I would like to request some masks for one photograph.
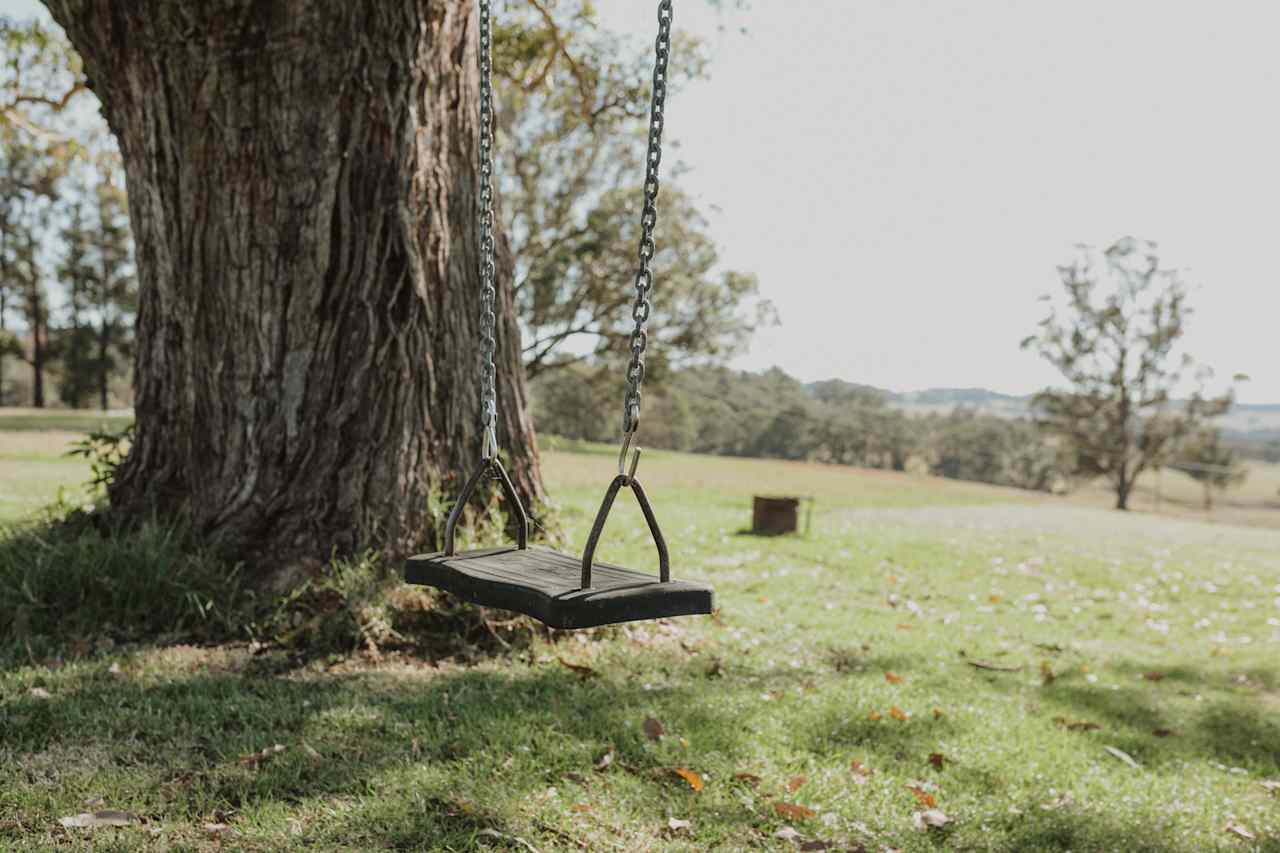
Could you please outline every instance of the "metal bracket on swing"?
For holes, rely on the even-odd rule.
[[[517,522],[517,545],[520,550],[527,550],[529,520],[523,505],[509,477],[496,452],[483,458],[480,467],[472,474],[455,502],[447,521],[445,530],[444,555],[450,557],[455,554],[455,528],[469,500],[479,483],[486,474],[492,473],[500,483],[502,492],[513,508],[513,513]]]
[[[630,446],[632,435],[629,431],[625,436],[619,458],[619,472],[608,488],[589,535],[583,554],[581,582],[582,588],[590,588],[594,554],[613,504],[620,489],[626,485],[633,490],[657,549],[659,560],[659,578],[661,582],[670,582],[669,552],[654,511],[642,486],[635,476],[640,456],[639,448],[634,450],[629,471],[624,469],[626,454]]]

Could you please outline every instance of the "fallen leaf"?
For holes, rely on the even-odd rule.
[[[321,754],[315,749],[303,740],[302,747],[307,756],[314,761],[318,761],[322,758]]]
[[[1023,665],[1011,666],[1005,666],[979,660],[971,660],[966,662],[971,666],[984,670],[1000,672],[1018,672],[1023,669]]]
[[[1224,831],[1246,840],[1256,840],[1256,835],[1245,827],[1233,821],[1229,821],[1224,828]]]
[[[929,754],[928,759],[929,763],[935,768],[941,770],[944,766],[945,758],[943,754],[936,752]]]
[[[808,779],[802,775],[791,778],[786,785],[786,791],[793,793],[805,784]]]
[[[937,804],[936,798],[922,787],[918,784],[909,783],[905,787],[915,796],[919,803],[929,809],[934,808]]]
[[[589,666],[571,663],[558,656],[557,660],[565,667],[569,669],[581,679],[585,680],[589,678],[595,677],[599,674]]]
[[[652,741],[658,741],[665,735],[665,729],[661,722],[654,718],[648,716],[643,723],[643,730],[646,736]]]
[[[997,604],[1002,602],[1003,596],[999,594],[991,594],[989,597],[989,603],[993,604]]]
[[[1105,751],[1120,760],[1127,765],[1135,769],[1140,769],[1141,765],[1129,755],[1123,751],[1115,747],[1109,746],[1104,746]]]
[[[746,772],[736,772],[733,778],[736,780],[745,782],[754,787],[758,785],[762,781],[760,777],[754,774]]]
[[[698,773],[687,768],[681,767],[672,768],[672,772],[685,780],[694,791],[701,791],[704,786],[704,782]]]
[[[800,844],[798,849],[801,851],[823,851],[832,849],[831,843],[823,840],[810,840]]]
[[[594,765],[595,769],[599,771],[603,771],[613,764],[615,756],[614,750],[610,749]]]
[[[1165,674],[1157,671],[1151,671],[1143,674],[1143,678],[1146,680],[1156,682],[1161,681],[1165,676]]]
[[[783,840],[796,841],[801,838],[801,834],[791,826],[783,826],[774,833],[774,837]]]
[[[891,706],[889,713],[894,719],[905,722],[910,719],[910,714],[895,706]]]
[[[1260,783],[1264,789],[1272,793],[1280,793],[1280,780],[1264,780]]]
[[[137,817],[127,812],[112,810],[105,810],[92,813],[86,813],[60,818],[59,822],[63,827],[73,828],[121,827],[134,825],[139,822]]]
[[[37,686],[38,687],[32,687],[29,691],[29,695],[34,698],[43,699],[47,699],[51,698],[50,692],[45,688]]]
[[[903,683],[904,678],[890,671],[886,671],[884,674],[886,681],[895,685]]]
[[[261,751],[244,755],[239,758],[240,763],[256,769],[260,763],[275,755],[285,751],[285,747],[279,743],[273,746],[267,747]]]
[[[913,813],[912,818],[912,822],[916,829],[922,831],[926,831],[932,828],[941,828],[951,822],[951,819],[940,810],[934,808],[930,808],[923,811]]]
[[[912,630],[914,626],[909,623],[898,623],[896,627],[899,630]]]
[[[691,829],[692,824],[690,820],[677,819],[673,817],[668,819],[667,828],[673,832],[687,830]]]
[[[113,662],[108,668],[108,673],[112,675],[120,675],[122,671],[119,662]]]
[[[873,722],[879,721],[883,716],[877,710],[872,710],[868,715],[868,719]]]
[[[1088,731],[1097,730],[1101,728],[1099,724],[1088,721],[1073,721],[1061,716],[1053,717],[1053,721],[1060,726],[1072,731]]]
[[[934,719],[940,719],[944,717],[945,713],[942,709],[938,708],[934,708],[932,712]]]
[[[873,772],[872,770],[856,760],[852,760],[850,764],[850,768],[854,775],[854,780],[856,784],[863,785],[867,784],[869,778]]]
[[[1159,728],[1152,731],[1153,735],[1159,737],[1168,737],[1176,735],[1176,731],[1165,728]]]
[[[204,823],[203,830],[208,834],[216,837],[233,833],[233,831],[227,823]]]
[[[585,802],[580,802],[572,805],[571,810],[577,813],[589,813],[592,809],[590,804]]]
[[[776,801],[773,804],[774,812],[783,817],[798,819],[806,819],[814,817],[817,812],[804,806],[780,801]]]

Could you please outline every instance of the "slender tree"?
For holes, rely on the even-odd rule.
[[[1078,472],[1107,478],[1115,491],[1117,509],[1127,509],[1134,484],[1142,473],[1165,462],[1178,443],[1211,417],[1229,410],[1233,395],[1206,396],[1203,386],[1212,373],[1195,367],[1194,361],[1179,349],[1188,315],[1187,289],[1179,272],[1161,266],[1155,244],[1126,237],[1101,252],[1082,245],[1076,258],[1059,269],[1064,299],[1052,304],[1038,331],[1022,341],[1061,371],[1070,388],[1045,390],[1036,395],[1033,404],[1043,428],[1067,438],[1076,454]],[[1191,379],[1196,383],[1188,398],[1175,402],[1173,394]]]
[[[1247,478],[1248,470],[1242,463],[1235,451],[1224,442],[1221,428],[1206,427],[1198,430],[1181,444],[1170,467],[1183,472],[1202,485],[1204,510],[1213,510],[1213,492],[1214,488],[1223,490],[1240,484]]]
[[[470,0],[398,0],[366,4],[339,0],[141,0],[129,3],[45,0],[79,52],[123,155],[137,255],[139,295],[135,365],[136,440],[109,493],[113,507],[127,514],[157,509],[189,515],[197,531],[247,559],[259,580],[337,553],[377,545],[394,552],[431,545],[439,521],[427,512],[429,495],[448,493],[477,460],[480,444],[480,294],[478,261],[476,12]],[[521,492],[540,497],[541,485],[520,367],[520,339],[511,302],[509,254],[500,250],[498,434]]]

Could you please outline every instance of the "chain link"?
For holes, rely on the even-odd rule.
[[[496,454],[496,373],[495,360],[496,338],[496,312],[494,212],[492,179],[493,173],[492,149],[493,137],[493,92],[491,75],[492,49],[490,0],[479,0],[479,48],[478,55],[480,78],[479,155],[479,208],[481,303],[480,331],[481,353],[481,425],[484,432],[482,455],[487,459]]]
[[[658,34],[655,41],[655,63],[653,76],[646,169],[643,193],[644,202],[641,217],[641,238],[639,244],[639,264],[635,279],[636,296],[631,316],[635,324],[630,337],[631,355],[626,374],[623,419],[623,433],[628,436],[634,433],[639,425],[641,402],[641,388],[645,375],[645,353],[648,345],[647,324],[651,311],[650,293],[654,284],[650,263],[656,251],[653,233],[657,223],[656,202],[659,190],[659,174],[667,79],[667,68],[671,45],[671,26],[673,15],[673,0],[661,0],[658,7]]]

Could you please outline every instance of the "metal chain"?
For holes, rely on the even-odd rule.
[[[479,208],[481,303],[480,332],[481,354],[481,425],[484,432],[482,458],[489,459],[497,453],[496,426],[497,419],[495,350],[496,346],[496,313],[494,214],[492,181],[493,95],[491,72],[491,53],[490,0],[479,0],[479,46],[478,55],[480,78],[479,153]]]
[[[628,438],[638,429],[641,403],[641,388],[645,375],[645,353],[648,343],[647,324],[651,311],[650,294],[654,280],[649,265],[656,251],[653,234],[657,221],[656,201],[659,189],[659,171],[667,78],[667,68],[671,45],[670,37],[673,14],[673,0],[661,0],[658,7],[658,34],[655,41],[655,59],[649,125],[649,132],[639,250],[639,265],[635,280],[636,297],[632,312],[635,325],[630,338],[631,356],[626,375],[626,390],[624,398],[623,433]]]

